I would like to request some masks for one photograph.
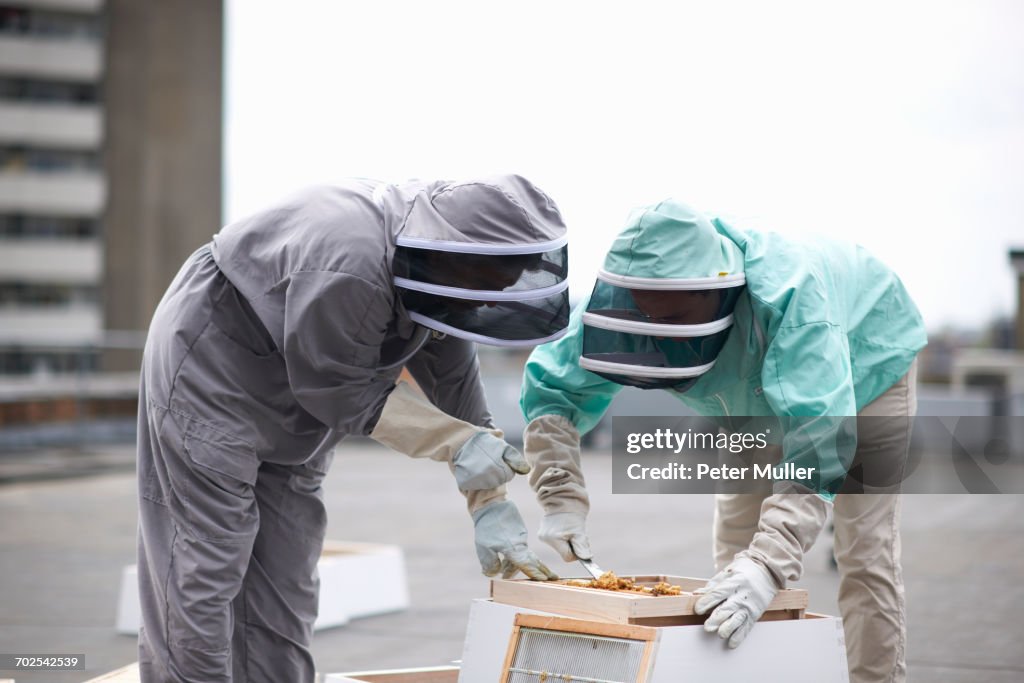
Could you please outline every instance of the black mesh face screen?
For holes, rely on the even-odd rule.
[[[567,328],[569,317],[569,302],[567,289],[546,297],[521,300],[482,301],[437,295],[398,287],[403,304],[409,311],[422,317],[454,329],[492,339],[523,343],[539,340],[545,340]],[[429,327],[431,323],[418,320]]]
[[[664,290],[633,290],[598,281],[592,294],[587,311],[624,320],[662,324],[677,324],[692,325],[709,323],[726,317],[733,311],[744,286],[717,289],[680,291]]]
[[[687,390],[711,367],[725,343],[732,326],[731,315],[744,285],[708,290],[631,290],[598,280],[583,319],[583,347],[580,362],[582,367],[619,384],[647,389]]]
[[[396,250],[393,267],[394,276],[424,283],[469,290],[502,291],[508,292],[534,290],[555,286],[566,280],[568,269],[567,246],[543,253],[502,255],[458,253],[400,246]]]

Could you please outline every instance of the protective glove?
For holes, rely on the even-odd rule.
[[[592,555],[588,538],[585,531],[585,515],[572,512],[563,512],[546,515],[543,517],[538,535],[539,539],[551,546],[566,562],[572,562],[578,559],[591,559]]]
[[[531,421],[524,432],[524,449],[528,461],[532,467],[529,480],[545,513],[539,533],[539,538],[553,547],[560,556],[569,563],[578,558],[589,559],[591,555],[589,541],[585,532],[585,519],[589,509],[589,500],[580,463],[580,435],[574,425],[563,416],[551,414],[538,417]]]
[[[511,501],[504,500],[486,505],[473,513],[476,549],[483,573],[487,576],[494,576],[500,572],[503,578],[511,578],[520,570],[530,579],[542,581],[558,579],[557,575],[550,571],[527,546],[527,530],[518,510]]]
[[[517,474],[527,474],[531,469],[524,456],[505,442],[500,431],[481,428],[449,415],[435,406],[404,382],[400,382],[388,397],[379,420],[370,435],[375,441],[414,458],[427,458],[450,463],[460,491],[493,489],[509,481]]]
[[[530,470],[530,466],[523,455],[500,438],[487,431],[479,430],[456,452],[451,461],[458,487],[462,491],[491,489],[499,486],[514,478],[515,474],[527,474]]]
[[[701,594],[694,607],[696,614],[703,615],[714,608],[704,625],[705,632],[717,632],[720,638],[727,639],[729,648],[738,647],[770,604],[780,588],[764,566],[747,557],[738,556],[734,561],[710,580],[706,586],[694,592]]]

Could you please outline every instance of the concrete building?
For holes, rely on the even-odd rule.
[[[48,375],[88,371],[137,369],[140,345],[153,308],[185,257],[219,228],[221,212],[222,49],[223,4],[209,0],[185,0],[172,3],[131,0],[0,0],[0,375]],[[110,349],[131,349],[126,356]]]
[[[218,230],[221,220],[223,9],[220,0],[0,0],[0,450],[123,438],[134,419],[141,348],[152,312],[186,256]]]
[[[104,328],[110,332],[102,367],[106,370],[137,371],[139,352],[120,353],[108,347],[133,346],[146,330],[155,307],[185,259],[220,229],[222,214],[223,49],[223,8],[221,0],[106,0],[106,73],[104,83],[106,171],[109,187],[104,226],[104,276],[102,290]]]
[[[102,272],[101,220],[107,188],[102,168],[103,116],[100,95],[103,74],[102,9],[101,0],[40,0],[0,4],[0,374],[63,372],[96,368],[96,356],[82,349],[100,342],[103,325],[99,294]]]

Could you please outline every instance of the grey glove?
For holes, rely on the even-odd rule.
[[[519,570],[531,579],[541,581],[559,578],[545,566],[529,548],[527,544],[528,533],[519,512],[511,501],[501,501],[486,505],[473,513],[476,549],[483,573],[487,576],[494,576],[500,572],[503,578],[512,578]]]
[[[463,491],[493,489],[509,481],[517,474],[527,474],[530,470],[530,466],[522,454],[503,440],[486,431],[478,431],[457,451],[452,460],[452,466],[459,489]]]

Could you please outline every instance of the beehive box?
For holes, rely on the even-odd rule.
[[[404,610],[410,605],[403,551],[400,546],[392,545],[338,541],[325,541],[318,567],[320,579],[319,614],[313,629],[320,630],[343,625],[352,619]],[[117,633],[134,635],[138,633],[141,619],[136,565],[130,565],[123,568],[116,620]]]
[[[410,602],[403,550],[400,546],[392,545],[328,540],[324,542],[321,558],[318,564],[320,579],[320,612],[315,626],[317,630],[343,624],[349,620],[407,609]]]
[[[460,668],[452,666],[422,668],[335,674],[328,674],[323,678],[323,683],[457,683]]]
[[[703,579],[665,575],[641,575],[629,577],[639,585],[650,586],[663,582],[680,586],[683,594],[654,596],[631,592],[569,586],[567,581],[580,579],[568,579],[546,582],[523,580],[494,579],[491,583],[491,598],[494,602],[572,617],[612,623],[657,626],[690,625],[702,623],[707,617],[695,614],[694,606],[699,596],[692,592],[708,583]],[[801,589],[786,589],[779,592],[770,604],[761,620],[768,621],[802,618],[808,604],[808,593]]]
[[[678,683],[682,681],[714,681],[718,683],[848,683],[848,677],[842,623],[839,618],[806,614],[804,618],[769,621],[757,624],[739,648],[729,649],[724,641],[715,634],[706,633],[700,625],[640,626],[613,625],[618,629],[631,628],[652,631],[653,646],[649,664],[642,680],[646,683]],[[482,599],[474,601],[470,612],[458,683],[498,683],[507,669],[511,644],[520,615],[538,615],[554,617],[551,622],[567,622],[573,620],[549,612],[508,605]],[[562,681],[548,670],[548,681]]]
[[[140,675],[138,663],[134,663],[91,679],[83,683],[139,683]]]
[[[326,674],[323,679],[323,683],[456,683],[460,668],[452,666],[439,667],[346,673]],[[84,683],[139,683],[139,669],[136,663],[87,681]],[[6,683],[3,679],[0,683]]]

